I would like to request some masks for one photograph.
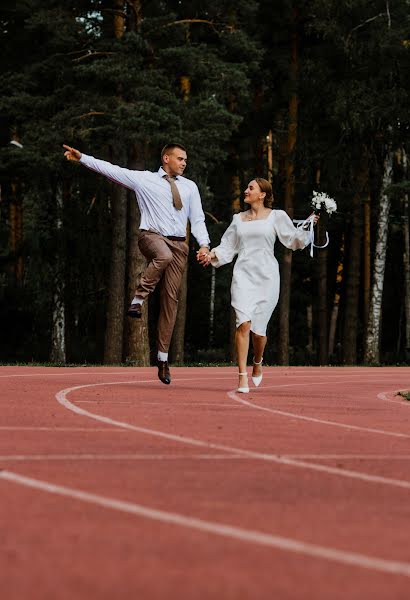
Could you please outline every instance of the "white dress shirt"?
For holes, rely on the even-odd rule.
[[[197,185],[193,181],[178,175],[175,180],[180,194],[183,206],[181,210],[177,210],[173,205],[172,195],[170,183],[162,177],[167,174],[161,166],[157,172],[133,170],[121,167],[82,153],[80,162],[92,170],[97,172],[135,192],[141,216],[140,229],[155,231],[165,236],[186,237],[186,230],[188,219],[191,225],[191,230],[200,247],[210,246],[209,236],[205,224],[205,218]]]

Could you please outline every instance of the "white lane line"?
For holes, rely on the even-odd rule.
[[[73,412],[93,419],[104,423],[140,433],[158,437],[175,442],[194,446],[223,451],[234,454],[238,454],[243,456],[277,463],[290,466],[322,472],[340,477],[352,478],[371,483],[377,483],[410,489],[410,483],[404,480],[393,479],[345,469],[330,467],[287,458],[267,453],[263,453],[207,442],[201,440],[141,427],[124,422],[119,421],[100,415],[88,411],[69,401],[67,395],[71,392],[81,389],[105,385],[116,385],[123,382],[106,382],[108,383],[87,384],[64,389],[56,394],[57,401],[64,407]]]
[[[336,460],[341,459],[364,460],[394,460],[403,461],[410,460],[410,455],[406,454],[402,455],[393,455],[371,454],[284,454],[280,456],[283,456],[287,458],[304,459],[311,459]]]
[[[230,404],[232,403],[204,402],[181,402],[177,401],[173,403],[173,407],[188,406],[195,408],[199,406],[203,406],[228,407],[232,409],[241,409],[245,407]],[[97,400],[79,400],[75,402],[78,404],[96,404],[94,405],[103,404],[105,405],[110,403],[114,405],[119,404],[123,404],[136,406],[136,402],[126,401],[121,401],[113,399],[99,399]],[[143,405],[158,405],[164,408],[164,401],[145,401],[139,402],[138,400],[138,406]]]
[[[272,369],[264,374],[266,378],[278,377],[299,378],[323,378],[324,375],[327,378],[342,377],[347,374],[350,377],[361,378],[365,375],[372,375],[371,381],[364,382],[368,384],[373,382],[375,373],[377,377],[407,377],[407,382],[410,377],[410,369],[409,373],[397,371],[377,371],[374,369],[365,371],[359,367],[360,372],[343,368],[336,372],[324,371],[311,372],[315,367],[310,367],[303,370],[303,368],[296,368],[300,370],[278,370],[282,368],[271,367],[267,366],[266,369]],[[0,378],[54,377],[75,376],[94,376],[101,377],[109,375],[117,375],[128,376],[137,378],[143,374],[144,377],[150,376],[152,367],[145,368],[139,367],[130,367],[134,371],[128,372],[124,371],[100,372],[97,370],[93,370],[82,372],[78,372],[65,369],[64,372],[52,373],[20,373],[0,375]],[[214,373],[221,374],[221,368],[203,367],[199,367],[200,370],[205,369],[213,372],[212,379],[225,379],[237,376],[237,371],[233,369],[221,377],[215,376]],[[199,379],[209,379],[209,375],[205,377],[198,377],[196,372],[187,378],[182,378],[174,377],[173,382],[188,381],[196,381]],[[151,378],[145,381],[140,381],[136,378],[137,383],[158,381],[157,377],[154,371]],[[173,367],[177,373],[178,367]]]
[[[185,406],[190,406],[194,408],[201,406],[229,407],[229,408],[233,409],[240,408],[244,408],[231,403],[215,402],[198,402],[194,401],[190,402],[183,402],[175,401],[172,406],[176,407]],[[143,401],[138,404],[145,405],[159,405],[164,407],[164,401]]]
[[[0,426],[0,431],[40,431],[63,432],[108,432],[106,431],[124,433],[124,429],[116,428],[104,428],[82,427],[46,427],[38,426],[40,427],[30,426]]]
[[[79,375],[94,375],[98,376],[113,375],[128,375],[136,377],[138,375],[135,372],[127,373],[123,371],[115,372],[117,371],[109,372],[98,372],[92,371],[80,372],[70,371],[66,370],[65,372],[53,373],[30,373],[14,374],[0,375],[0,378],[6,378],[29,377],[47,377]]]
[[[206,520],[172,512],[156,509],[139,504],[82,491],[78,489],[54,484],[20,475],[9,471],[1,471],[0,478],[24,486],[49,493],[75,499],[87,503],[157,521],[241,541],[278,549],[355,567],[410,577],[410,563],[396,561],[309,543],[300,540]]]
[[[105,461],[126,460],[197,460],[249,460],[248,457],[237,455],[230,455],[226,453],[222,455],[214,454],[194,454],[190,455],[184,454],[110,454],[44,454],[18,455],[0,455],[0,461],[54,461],[77,460],[101,460]]]
[[[97,400],[81,400],[77,401],[79,405],[80,404],[105,404],[109,403],[125,405],[129,405],[133,404],[129,401],[120,401],[113,399],[99,399]]]
[[[355,383],[356,385],[361,384],[368,387],[377,383],[386,383],[385,378],[382,379],[372,378],[371,381],[367,381],[366,379],[362,381],[357,381],[350,379],[332,380],[332,384],[338,384]],[[291,387],[306,387],[306,381],[302,381],[304,382],[266,385],[256,390],[252,389],[252,391],[257,393],[262,392],[269,389],[275,389]],[[328,385],[329,381],[327,379],[316,382],[309,382],[309,386],[313,386]],[[350,394],[355,394],[358,392],[355,391]],[[344,391],[343,393],[345,396],[346,394]],[[372,398],[368,398],[369,401]]]
[[[284,411],[263,406],[248,401],[241,397],[233,391],[228,392],[228,396],[232,399],[237,402],[255,409],[283,416],[305,421],[352,430],[389,436],[403,438],[410,438],[410,434],[403,433],[365,427],[316,418],[297,414],[292,412]]]
[[[77,460],[100,460],[104,461],[127,460],[213,460],[260,460],[260,457],[250,457],[237,454],[204,454],[200,453],[196,454],[133,454],[93,454],[85,453],[83,454],[20,454],[0,455],[0,461],[54,461]],[[272,456],[278,459],[284,458],[285,459],[308,460],[312,459],[317,460],[372,460],[406,461],[410,460],[410,455],[399,456],[395,455],[329,454],[278,454]]]

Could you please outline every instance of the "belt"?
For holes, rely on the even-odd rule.
[[[154,233],[158,235],[161,235],[167,239],[168,239],[171,241],[185,242],[187,238],[183,237],[173,236],[167,236],[163,235],[156,231],[152,230],[140,230],[143,231],[147,231],[151,233]]]
[[[172,241],[185,242],[186,240],[186,238],[185,237],[171,236],[163,236]]]

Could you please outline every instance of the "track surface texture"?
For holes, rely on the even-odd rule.
[[[410,593],[410,403],[396,393],[410,388],[410,368],[265,367],[262,385],[247,395],[235,393],[236,377],[235,368],[172,368],[172,384],[166,387],[157,380],[155,368],[83,368],[0,367],[0,534],[0,587],[2,600],[187,599],[204,600],[286,599],[338,600],[408,600]]]

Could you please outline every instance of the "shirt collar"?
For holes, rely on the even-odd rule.
[[[164,170],[162,166],[161,166],[158,171],[158,175],[159,173],[160,177],[163,177],[165,175],[167,175],[166,171]],[[177,180],[179,180],[179,176],[177,176],[173,177]]]

